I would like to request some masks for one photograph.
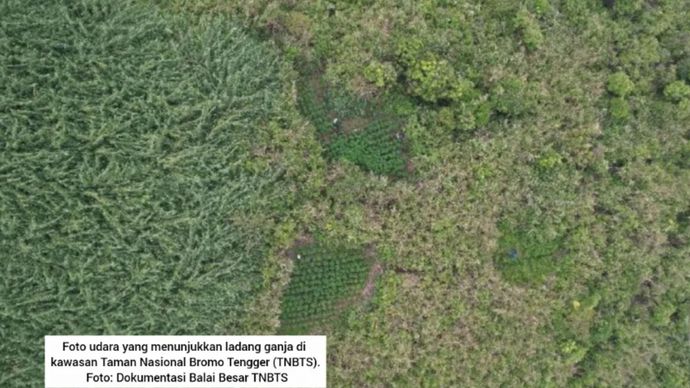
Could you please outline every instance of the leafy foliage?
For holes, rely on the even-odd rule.
[[[571,265],[568,259],[566,253],[562,251],[561,242],[558,238],[546,238],[541,230],[532,228],[525,224],[519,225],[511,225],[504,221],[500,228],[502,233],[496,258],[496,264],[508,281],[524,284],[540,284],[550,275],[559,274],[563,277]]]
[[[415,174],[411,179],[389,180],[343,163],[327,163],[315,194],[304,207],[297,229],[323,230],[328,240],[362,244],[376,240],[385,268],[371,303],[344,316],[346,324],[320,329],[329,336],[329,384],[337,386],[687,386],[690,380],[688,352],[688,232],[677,219],[687,210],[690,178],[687,166],[689,102],[677,84],[663,94],[674,81],[688,82],[688,1],[505,0],[296,2],[255,1],[232,5],[216,0],[190,0],[196,10],[210,4],[237,15],[296,59],[296,70],[312,60],[320,63],[319,75],[330,88],[372,101],[382,96],[397,96],[390,106],[401,122]],[[326,127],[313,120],[328,156],[328,142],[336,138],[327,114]],[[308,33],[283,25],[287,14],[301,14]],[[510,261],[510,248],[516,248],[520,260]]]
[[[300,90],[300,108],[316,128],[325,144],[325,156],[331,160],[347,160],[367,171],[400,178],[406,174],[405,147],[404,140],[399,121],[395,119],[396,115],[387,109],[377,111],[385,102],[372,103],[329,88],[317,77],[308,82],[304,82]]]
[[[275,153],[270,160],[252,155],[271,131],[278,135],[282,129],[263,124],[286,116],[281,111],[283,72],[275,53],[234,27],[227,18],[195,18],[178,16],[135,2],[87,1],[11,1],[0,4],[0,163],[0,268],[4,279],[0,284],[0,386],[38,386],[43,380],[39,361],[45,334],[185,334],[242,332],[241,324],[261,284],[264,258],[271,249],[274,224],[283,218],[294,202],[285,171],[281,153]]]
[[[371,124],[360,131],[347,135],[338,136],[329,143],[327,155],[333,159],[342,159],[350,161],[366,170],[390,176],[400,177],[406,174],[406,164],[402,156],[402,138],[391,131],[395,124],[384,121],[379,121]]]
[[[634,88],[634,84],[625,73],[621,72],[617,72],[609,76],[607,86],[608,91],[615,95],[619,97],[624,97],[630,93]]]
[[[525,81],[515,77],[509,77],[500,81],[493,90],[491,95],[493,104],[496,111],[502,114],[515,117],[523,115],[532,112],[535,107],[535,103],[531,88]]]
[[[532,14],[527,9],[523,8],[517,13],[515,22],[522,36],[522,39],[527,49],[534,51],[538,49],[543,44],[544,38],[538,23]],[[540,9],[544,8],[542,5]]]
[[[397,77],[396,71],[392,64],[387,62],[383,63],[377,62],[371,62],[364,70],[364,76],[371,82],[379,88],[384,88],[391,85]]]
[[[409,82],[409,89],[411,94],[419,97],[428,102],[436,102],[442,100],[458,101],[474,88],[472,82],[463,79],[458,76],[450,64],[444,60],[439,60],[433,57],[413,62],[407,71],[406,76]]]
[[[254,131],[259,142],[240,164],[252,171],[265,172],[277,164],[287,172],[285,196],[303,199],[271,236],[276,249],[268,256],[249,332],[269,334],[279,330],[281,294],[289,288],[287,259],[280,254],[300,232],[323,231],[323,240],[358,247],[375,241],[383,268],[373,298],[364,306],[334,315],[339,325],[321,325],[312,318],[296,331],[328,334],[330,386],[690,386],[689,329],[690,230],[689,226],[690,158],[690,100],[684,90],[689,80],[688,2],[683,0],[534,0],[332,1],[263,1],[179,0],[159,3],[183,13],[228,14],[281,49],[294,66],[294,73],[282,80],[289,93],[279,97],[290,108],[293,100],[313,126],[306,126],[296,113],[269,122],[270,132]],[[365,167],[397,165],[375,158],[397,148],[416,173],[407,179],[385,179],[390,167]],[[231,219],[259,230],[282,218],[260,206]],[[367,131],[378,120],[395,122],[394,129]],[[252,200],[275,210],[269,197],[259,195]],[[290,163],[281,163],[281,152],[288,152]],[[269,118],[245,121],[259,126]],[[31,96],[31,87],[19,91]]]
[[[623,122],[630,117],[630,112],[629,103],[624,99],[620,97],[615,97],[610,100],[610,104],[609,111],[611,116],[615,122]]]
[[[664,95],[668,98],[674,101],[680,101],[684,99],[690,99],[690,85],[689,85],[682,81],[678,80],[671,83],[666,86],[664,90]]]
[[[317,243],[299,249],[294,260],[294,267],[289,284],[285,290],[281,304],[281,332],[291,334],[303,333],[315,325],[325,320],[331,320],[341,312],[362,289],[369,270],[361,249],[354,249],[331,244]]]

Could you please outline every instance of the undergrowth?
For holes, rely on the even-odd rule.
[[[533,285],[542,283],[549,275],[564,275],[570,267],[569,260],[566,253],[561,247],[561,239],[545,237],[543,231],[538,228],[530,228],[523,224],[519,225],[514,225],[508,222],[503,222],[498,226],[502,233],[498,242],[499,246],[496,255],[496,263],[506,280],[516,283]]]

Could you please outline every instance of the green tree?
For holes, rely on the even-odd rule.
[[[408,86],[410,93],[415,96],[419,97],[428,102],[436,102],[443,99],[457,101],[470,93],[474,86],[472,82],[459,76],[447,60],[432,57],[414,62],[407,72]]]
[[[386,62],[382,63],[375,60],[365,67],[364,72],[364,76],[367,80],[375,85],[380,88],[383,88],[391,85],[395,80],[397,76],[395,69],[392,64]]]
[[[536,50],[542,45],[544,38],[539,25],[535,18],[527,9],[523,8],[516,15],[515,23],[521,34],[523,42],[529,50]]]
[[[630,79],[626,73],[622,72],[617,72],[608,76],[607,89],[608,91],[613,94],[620,97],[624,97],[634,90],[634,83]]]
[[[491,93],[491,101],[496,111],[506,115],[516,117],[532,111],[535,108],[536,102],[533,97],[532,89],[528,83],[516,77],[511,76],[500,81],[493,89]]]
[[[678,102],[686,98],[690,98],[690,86],[682,81],[678,80],[671,83],[666,86],[664,90],[664,95],[668,98],[673,101]]]

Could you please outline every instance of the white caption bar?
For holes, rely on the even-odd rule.
[[[326,336],[45,336],[45,388],[86,388],[107,387],[130,388],[217,387],[310,388],[326,387]]]

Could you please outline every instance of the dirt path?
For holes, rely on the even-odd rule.
[[[367,280],[361,294],[364,299],[368,299],[372,296],[375,289],[375,283],[377,278],[383,271],[383,266],[379,263],[375,263],[369,272]]]

